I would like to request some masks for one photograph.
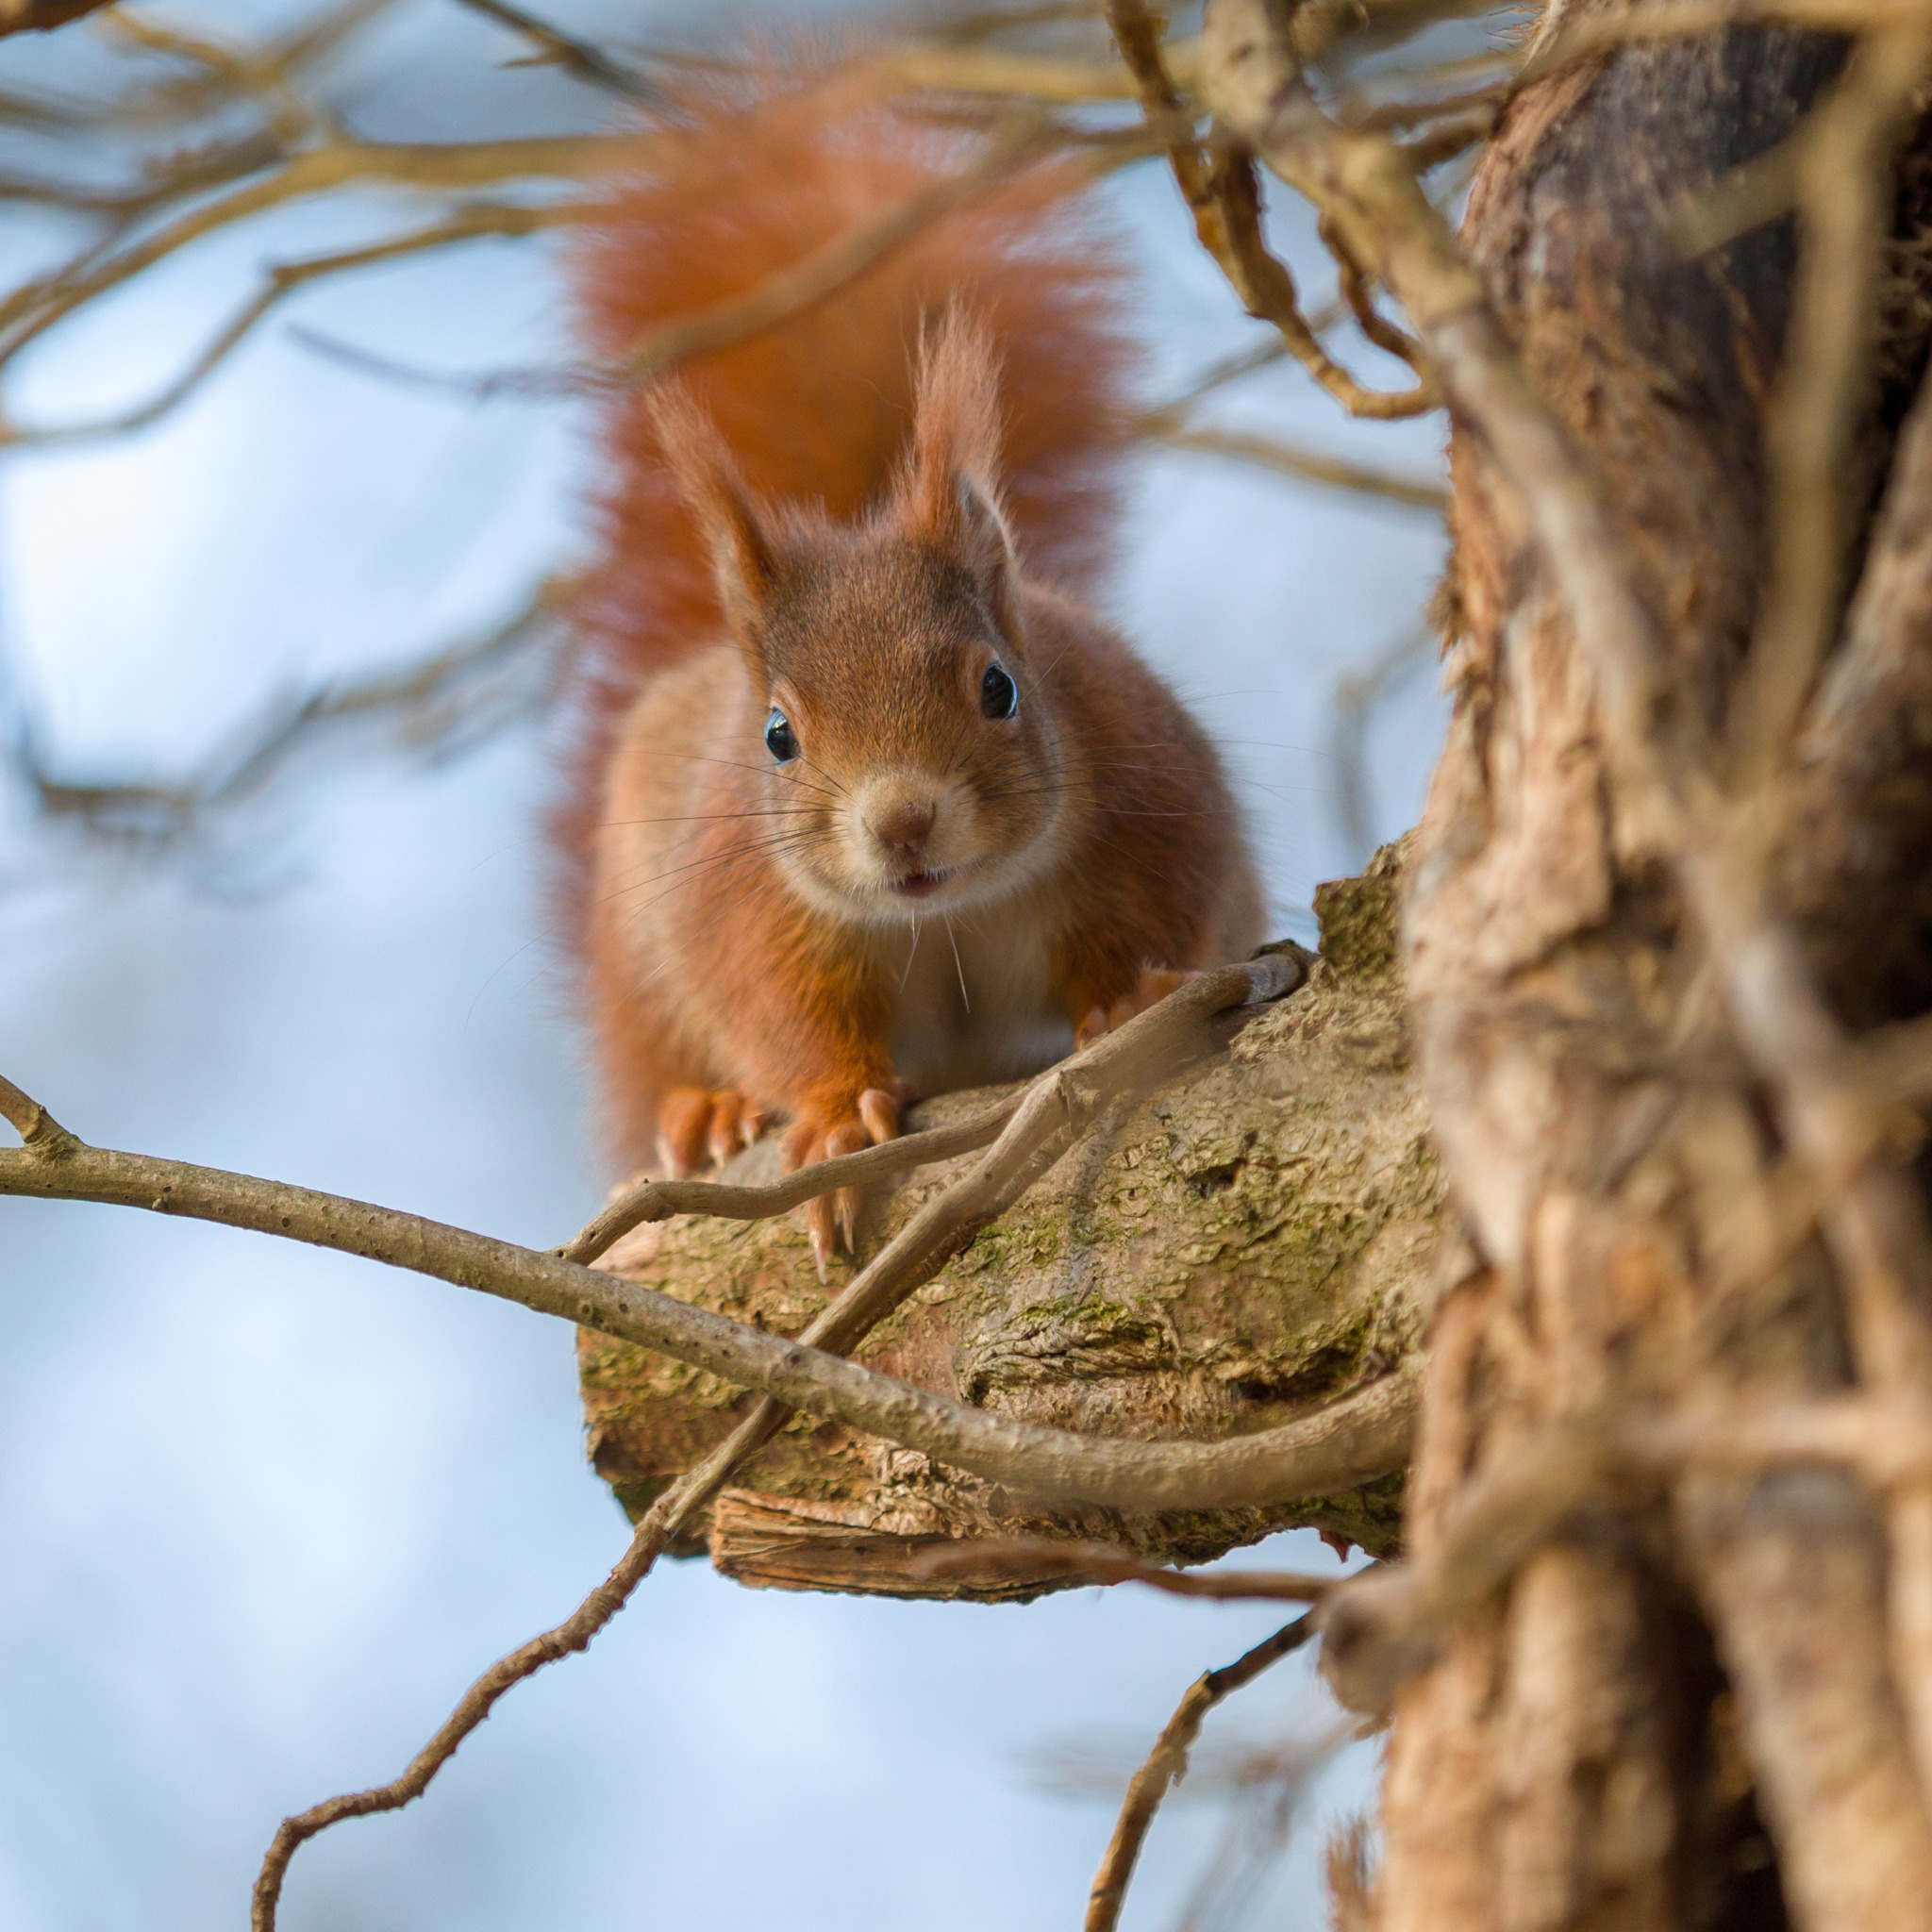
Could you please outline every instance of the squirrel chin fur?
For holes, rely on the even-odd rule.
[[[569,796],[558,818],[561,920],[585,978],[611,1147],[621,1166],[693,1171],[782,1120],[788,1168],[891,1137],[908,1097],[1023,1076],[1152,1002],[1188,972],[1247,955],[1263,936],[1261,892],[1216,751],[1173,693],[1088,605],[1102,589],[1121,489],[1134,359],[1120,267],[1070,171],[1041,169],[929,229],[833,295],[610,408],[598,510],[601,557],[577,607]],[[641,131],[641,172],[607,192],[576,258],[584,329],[595,353],[621,354],[657,323],[741,295],[859,222],[901,205],[970,158],[974,138],[933,128],[860,92],[858,65],[772,63],[750,78],[692,87]],[[849,1195],[808,1209],[820,1264],[858,1208]]]

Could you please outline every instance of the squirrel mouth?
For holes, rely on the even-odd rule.
[[[945,871],[915,873],[895,882],[893,889],[898,893],[911,897],[923,897],[937,890],[950,874]]]

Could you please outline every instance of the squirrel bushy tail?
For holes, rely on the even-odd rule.
[[[1124,325],[1120,262],[1072,191],[1072,169],[1039,169],[983,202],[944,218],[835,293],[774,326],[686,363],[677,373],[695,402],[718,427],[747,485],[769,504],[808,503],[847,520],[882,494],[911,431],[917,346],[924,323],[950,305],[965,306],[992,335],[1006,408],[1001,463],[1004,503],[1029,573],[1077,591],[1091,588],[1114,521],[1132,342]],[[587,225],[576,276],[584,331],[593,354],[620,356],[658,324],[747,292],[859,224],[900,206],[972,159],[974,142],[865,94],[858,68],[772,63],[751,75],[684,90],[649,127],[651,172],[616,184]],[[716,635],[720,618],[708,552],[660,457],[645,388],[625,392],[604,425],[604,475],[597,503],[602,554],[579,610],[579,628],[605,679],[632,683]]]

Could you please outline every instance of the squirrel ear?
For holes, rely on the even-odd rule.
[[[955,303],[927,329],[922,339],[912,453],[906,492],[908,518],[918,535],[974,572],[987,588],[1005,624],[1012,613],[1017,565],[1012,541],[1000,505],[997,479],[1001,433],[997,356],[988,328]]]
[[[714,424],[681,384],[662,383],[646,403],[665,459],[710,552],[720,600],[725,616],[758,677],[766,672],[759,635],[777,575],[774,554],[738,467]]]

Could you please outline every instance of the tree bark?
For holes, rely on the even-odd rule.
[[[1853,1378],[1830,1272],[1816,1243],[1779,1252],[1780,1153],[1760,1099],[1742,1081],[1685,1075],[1728,1049],[1700,955],[1605,762],[1589,676],[1512,502],[1474,440],[1454,441],[1453,723],[1420,834],[1405,938],[1419,1074],[1451,1186],[1484,1265],[1439,1305],[1405,1541],[1420,1561],[1442,1547],[1462,1499],[1533,1437],[1620,1403],[1740,1403],[1840,1391]],[[1932,1838],[1886,1652],[1886,1543],[1879,1517],[1847,1475],[1824,1466],[1748,1480],[1702,1476],[1591,1501],[1394,1698],[1378,1932],[1762,1926],[1932,1926]],[[1666,219],[1677,200],[1786,140],[1842,66],[1843,43],[1817,35],[1737,27],[1700,41],[1627,47],[1526,89],[1509,107],[1474,183],[1463,238],[1531,382],[1598,466],[1647,597],[1714,728],[1748,646],[1764,574],[1765,427],[1792,293],[1793,226],[1774,221],[1696,260],[1678,258]],[[1896,942],[1897,900],[1868,895],[1873,879],[1907,877],[1927,848],[1923,704],[1874,745],[1872,698],[1924,673],[1927,640],[1909,570],[1874,561],[1859,606],[1885,639],[1843,658],[1845,698],[1812,748],[1808,823],[1787,880],[1840,1009],[1865,1022],[1912,1009],[1924,958]],[[1863,440],[1870,475],[1885,473],[1901,383],[1924,367],[1923,325],[1907,311]],[[1924,512],[1895,541],[1924,569]],[[1881,851],[1857,827],[1857,812],[1887,826]]]
[[[1156,1092],[1130,1099],[868,1341],[860,1361],[990,1409],[1069,1428],[1141,1437],[1218,1437],[1288,1421],[1394,1368],[1412,1349],[1441,1245],[1438,1168],[1412,1080],[1395,965],[1395,909],[1402,851],[1388,847],[1361,878],[1323,888],[1324,955],[1304,989],[1254,1017],[1230,1017],[1199,1060]],[[746,1583],[917,1596],[1024,1597],[1077,1580],[991,1566],[926,1576],[916,1566],[926,1552],[1021,1535],[1104,1540],[1163,1560],[1201,1561],[1278,1528],[1305,1523],[1379,1553],[1392,1546],[1400,1515],[1399,1477],[1349,1493],[1197,1514],[1132,1518],[1095,1509],[1050,1513],[916,1454],[801,1417],[754,1459],[683,1547]],[[665,1358],[585,1330],[579,1346],[592,1459],[634,1519],[669,1481],[723,1440],[748,1407],[742,1392]],[[795,1334],[824,1300],[801,1227],[789,1219],[744,1225],[691,1220],[640,1227],[599,1265],[741,1320]],[[860,1253],[871,1252],[961,1170],[967,1156],[874,1191],[860,1229]],[[949,1096],[918,1110],[911,1126],[937,1124],[986,1103],[978,1094]],[[733,1179],[770,1179],[774,1151],[762,1142],[726,1171]]]

